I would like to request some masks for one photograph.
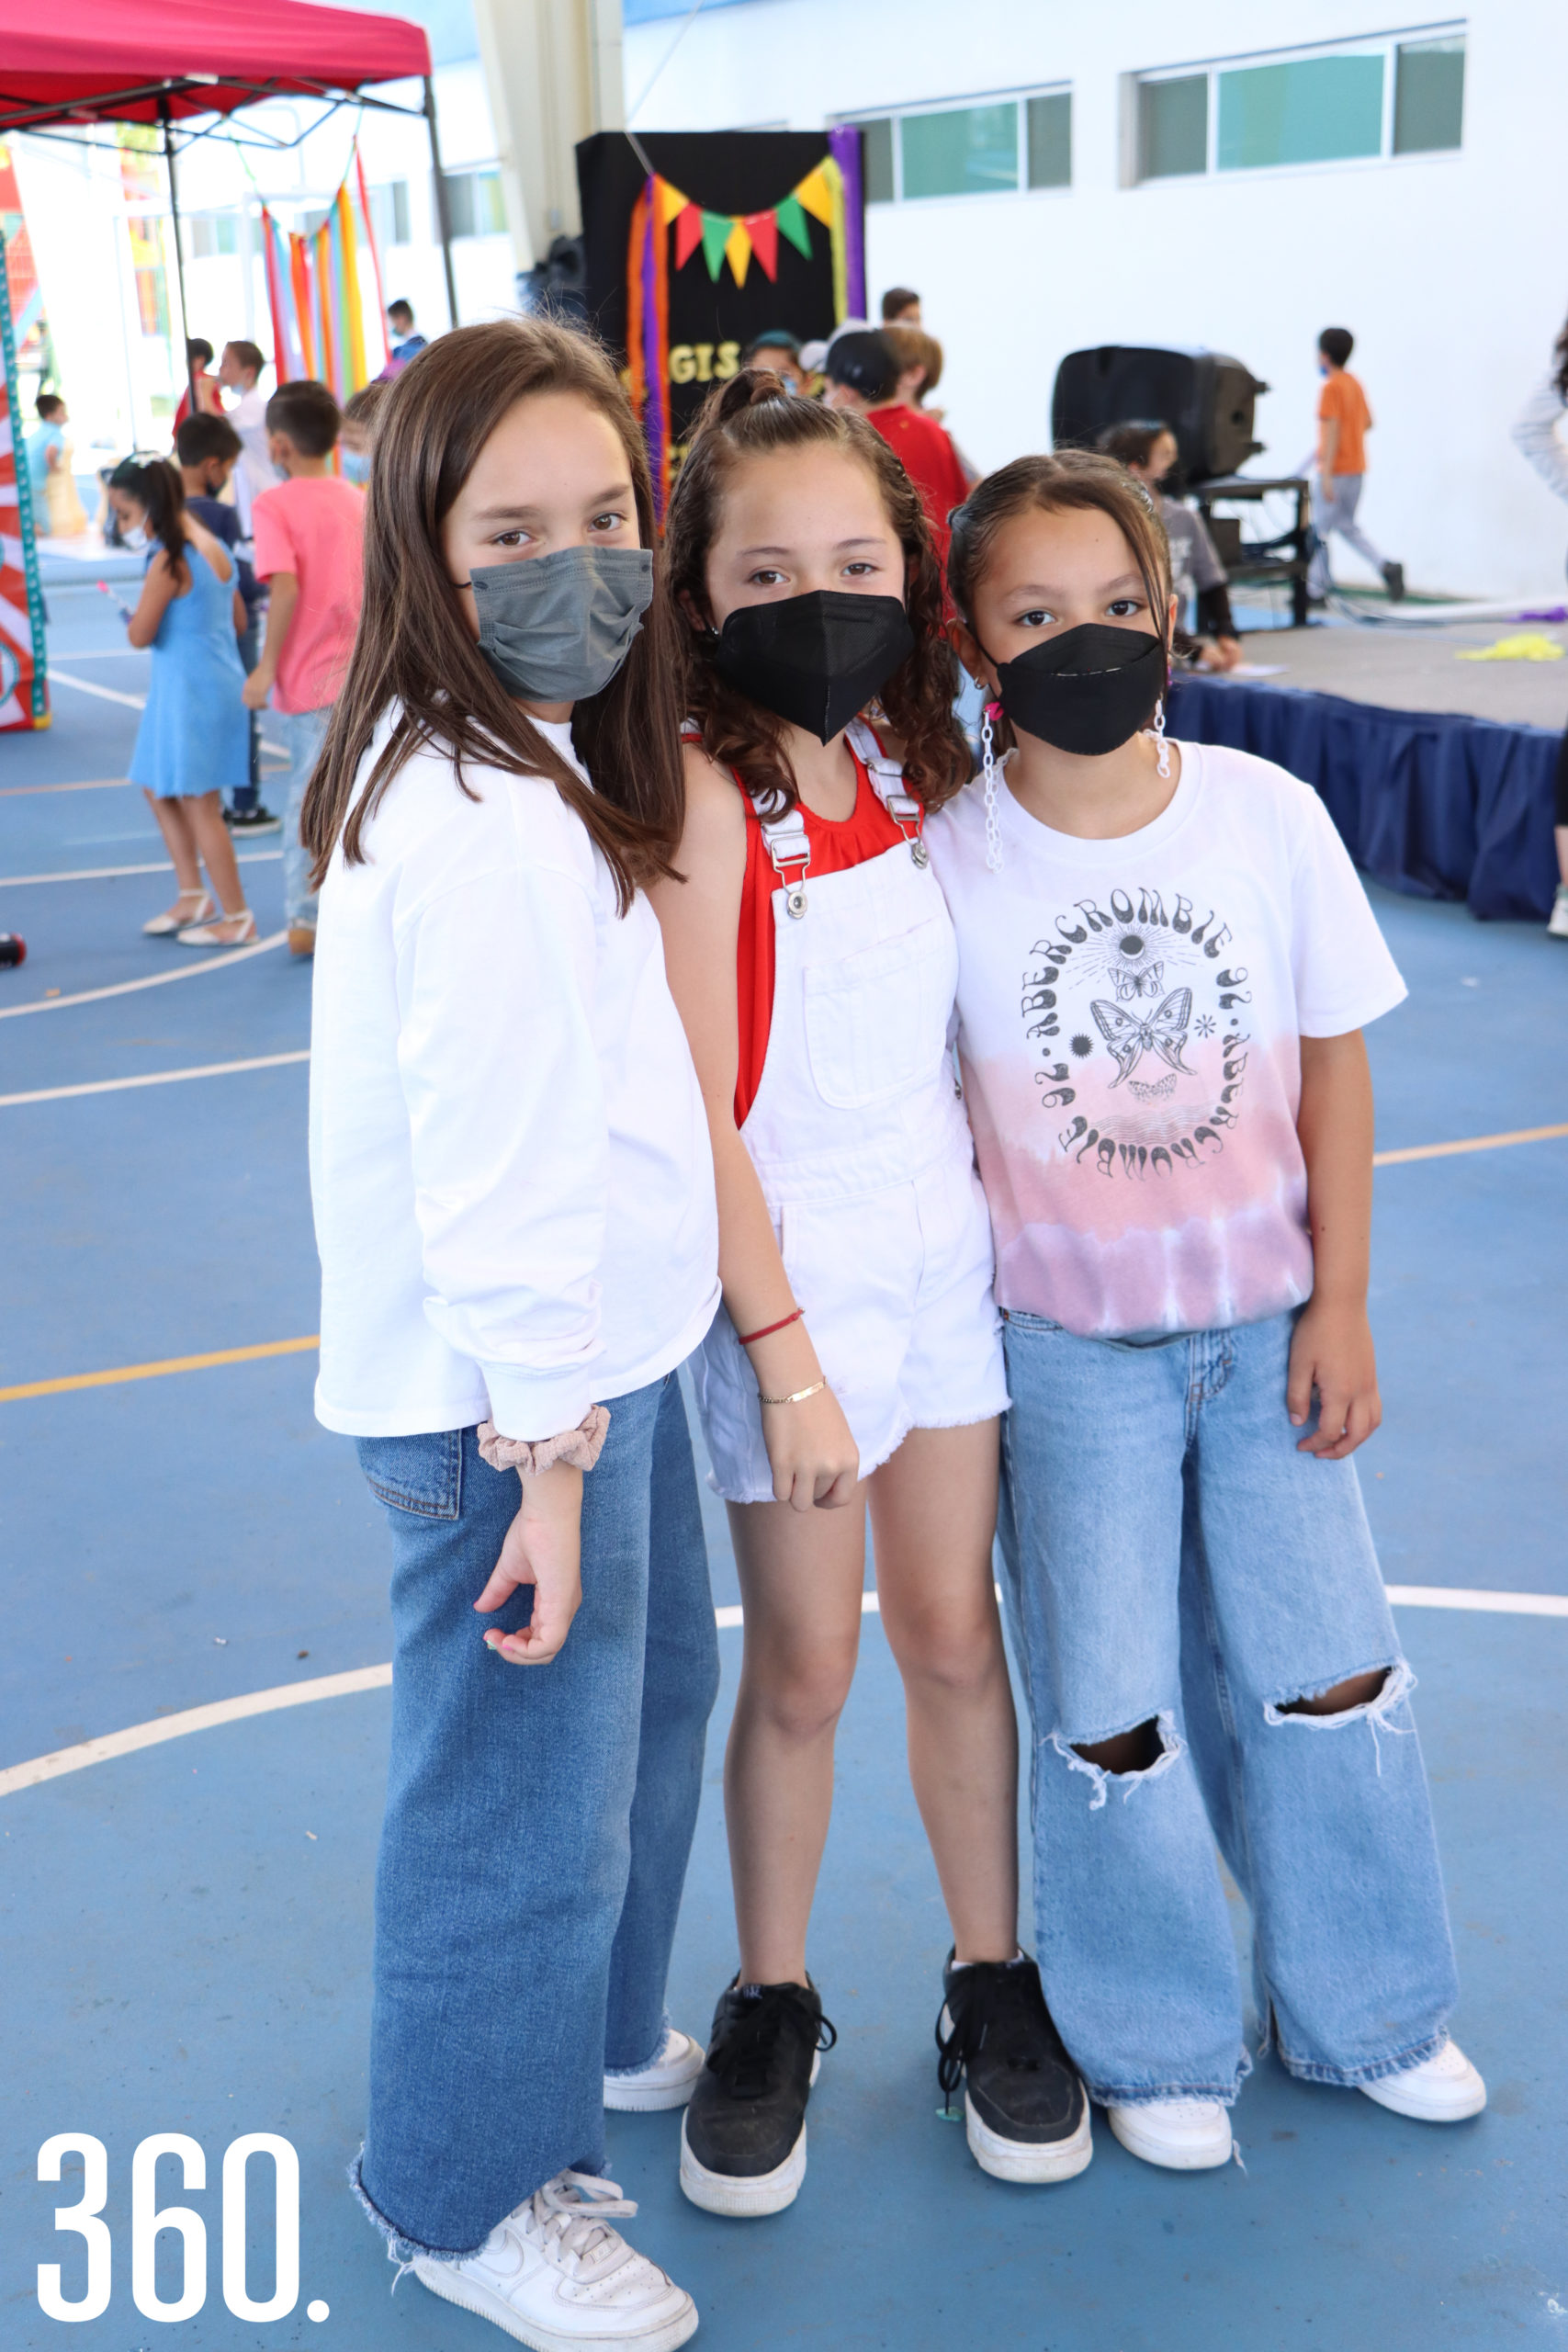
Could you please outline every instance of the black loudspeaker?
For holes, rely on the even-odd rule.
[[[1216,353],[1110,345],[1070,353],[1057,369],[1052,401],[1052,432],[1055,444],[1092,447],[1105,427],[1129,421],[1162,421],[1175,433],[1184,476],[1190,483],[1232,474],[1265,446],[1253,437],[1255,401],[1269,389],[1235,358]]]

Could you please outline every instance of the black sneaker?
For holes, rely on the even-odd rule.
[[[1390,560],[1382,565],[1382,573],[1389,601],[1394,603],[1403,601],[1406,594],[1403,564]]]
[[[224,820],[231,832],[247,836],[281,831],[281,820],[260,804],[254,810],[237,811],[226,806],[223,810]]]
[[[727,1987],[716,2008],[707,2055],[682,2120],[680,2184],[687,2199],[707,2211],[738,2218],[778,2212],[795,2201],[807,2168],[806,2109],[822,2053],[837,2041],[815,1987],[784,1984]]]
[[[1093,2154],[1089,2109],[1084,2087],[1052,2020],[1033,1959],[1023,1956],[1010,1963],[978,1962],[958,1968],[951,1956],[944,1971],[944,2006],[937,2026],[940,2085],[949,2098],[964,2080],[967,2143],[978,2165],[996,2177],[1019,2182],[1059,2182],[1086,2169]]]

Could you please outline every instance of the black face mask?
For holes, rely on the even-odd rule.
[[[708,639],[709,655],[719,676],[738,693],[827,743],[864,707],[915,649],[915,639],[903,606],[896,598],[839,592],[813,592],[773,603],[738,607]]]
[[[1166,683],[1166,650],[1162,639],[1142,631],[1099,624],[1083,624],[1047,639],[997,669],[1002,710],[1017,727],[1066,752],[1086,757],[1104,756],[1119,748],[1148,722]]]

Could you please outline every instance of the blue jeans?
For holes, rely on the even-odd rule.
[[[604,2171],[603,2072],[647,2064],[664,2037],[666,1974],[700,1796],[706,1724],[718,1687],[717,1645],[692,1453],[678,1378],[674,1374],[610,1403],[610,1430],[598,1464],[583,1480],[581,1606],[561,1653],[548,1665],[516,1668],[491,1655],[481,1634],[528,1622],[530,1590],[482,1620],[472,1611],[520,1502],[517,1478],[484,1464],[474,1430],[357,1442],[361,1465],[392,1528],[395,1651],[390,1769],[378,1873],[368,2120],[356,2185],[400,2254],[468,2254],[539,2185],[568,2166]]]
[[[333,712],[330,705],[316,710],[296,713],[269,712],[269,726],[277,729],[289,756],[282,831],[283,872],[287,923],[291,927],[315,929],[318,899],[310,888],[310,857],[300,842],[300,822],[304,796]]]
[[[258,713],[247,712],[250,723],[250,758],[249,779],[246,785],[232,787],[230,797],[234,812],[247,814],[255,810],[259,804],[259,744],[260,724]],[[247,625],[237,639],[242,664],[247,675],[255,668],[260,654],[261,632],[259,615],[251,612],[247,617]]]
[[[1439,2045],[1458,1990],[1426,1780],[1407,1697],[1414,1680],[1400,1654],[1352,1464],[1300,1455],[1284,1401],[1292,1315],[1150,1344],[1079,1339],[1043,1318],[1012,1314],[1005,1329],[1011,1411],[1004,1422],[1001,1538],[1009,1611],[1033,1719],[1032,1803],[1039,1962],[1055,2018],[1096,2100],[1121,2105],[1186,2097],[1231,2100],[1247,2071],[1235,1947],[1213,1853],[1216,1838],[1252,1912],[1259,2015],[1292,2074],[1328,2084],[1359,2085],[1417,2062]],[[1153,1723],[1160,1750],[1146,1770],[1112,1776],[1076,1751]],[[1280,1712],[1293,1702],[1381,1668],[1385,1682],[1370,1704],[1324,1718]]]

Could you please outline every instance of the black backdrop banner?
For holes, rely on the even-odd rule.
[[[858,132],[829,132],[652,133],[633,143],[623,132],[601,132],[577,145],[576,157],[583,223],[585,296],[589,322],[621,359],[635,362],[642,355],[637,320],[630,322],[638,352],[627,350],[629,244],[637,201],[654,189],[653,235],[660,241],[660,296],[668,295],[663,384],[647,379],[647,424],[657,464],[677,463],[693,418],[714,382],[737,373],[741,353],[760,332],[784,327],[801,341],[830,334],[845,307],[852,316],[863,306],[863,234]],[[775,213],[819,167],[842,171],[843,240],[837,292],[833,236],[821,218],[795,213],[810,246],[809,259],[788,233],[758,237],[741,284],[728,258],[712,273],[702,242],[689,245],[684,262],[676,264],[682,242],[675,224],[657,211],[659,185],[677,190],[713,222]],[[776,274],[771,277],[759,256],[771,246]]]

